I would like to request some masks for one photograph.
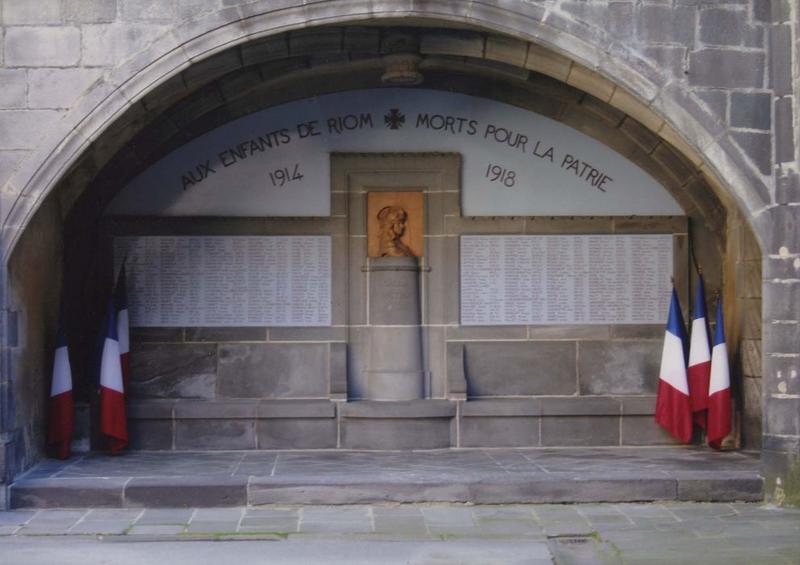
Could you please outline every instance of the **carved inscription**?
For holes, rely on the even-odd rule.
[[[556,236],[461,236],[461,324],[466,325],[587,324],[655,324],[664,322],[670,290],[670,279],[673,268],[672,235],[560,235]]]

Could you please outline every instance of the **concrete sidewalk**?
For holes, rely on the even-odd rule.
[[[269,542],[256,552],[272,563],[335,562],[539,563],[621,563],[715,563],[800,564],[800,509],[777,508],[751,503],[691,503],[672,502],[638,504],[504,505],[417,504],[409,505],[273,506],[256,507],[111,509],[91,508],[0,511],[0,563],[44,563],[56,552],[61,563],[70,563],[73,549],[76,563],[97,563],[120,556],[115,562],[133,563],[147,555],[148,563],[183,563],[178,556],[194,554],[200,546],[206,563],[220,548],[209,541],[249,541],[255,544]],[[242,556],[255,549],[241,550],[241,544],[230,548]],[[375,547],[394,542],[380,551]]]
[[[719,452],[697,447],[627,447],[583,448],[475,449],[412,451],[253,451],[203,452],[132,452],[116,457],[100,454],[77,456],[65,461],[45,460],[14,482],[9,491],[12,508],[89,506],[114,508],[137,507],[216,507],[273,504],[322,504],[423,503],[440,502],[485,504],[575,502],[692,501],[759,501],[763,499],[758,454],[737,452]]]

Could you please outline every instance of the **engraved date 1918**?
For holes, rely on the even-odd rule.
[[[301,180],[304,176],[300,171],[299,163],[294,163],[296,164],[285,167],[281,167],[273,170],[268,173],[270,181],[273,187],[283,187],[289,183]]]
[[[489,163],[484,176],[491,182],[499,183],[508,188],[512,188],[515,186],[517,173],[514,170],[508,169],[500,165]]]

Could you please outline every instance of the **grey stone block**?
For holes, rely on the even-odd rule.
[[[425,33],[422,38],[420,44],[420,52],[424,54],[433,55],[450,55],[480,58],[483,56],[484,46],[484,40],[481,34],[469,31],[436,31],[438,32]]]
[[[347,398],[347,378],[348,374],[347,359],[347,344],[343,343],[332,343],[330,346],[330,397],[336,397]]]
[[[129,419],[171,419],[176,400],[130,400],[127,404],[126,410]]]
[[[207,450],[256,449],[255,426],[254,421],[242,420],[225,420],[219,419],[207,420],[194,419],[190,420],[175,420],[175,449],[182,450],[200,449]]]
[[[328,356],[328,346],[323,344],[226,344],[219,347],[218,382],[218,395],[225,397],[252,398],[258,397],[327,397],[329,393]]]
[[[699,97],[710,111],[722,121],[728,114],[727,110],[728,106],[728,101],[729,93],[723,90],[709,89],[705,90],[696,88],[694,94]]]
[[[610,327],[611,337],[614,339],[635,339],[639,340],[656,339],[663,339],[665,330],[663,325],[659,324],[649,324],[645,325],[614,325]]]
[[[500,416],[498,417],[462,417],[460,424],[460,447],[531,447],[539,445],[539,417]]]
[[[300,418],[334,418],[336,414],[336,403],[326,400],[265,400],[260,402],[256,405],[255,414],[256,418],[277,418],[281,419]]]
[[[132,344],[131,357],[130,395],[135,398],[213,398],[216,378],[216,348],[212,345],[162,344],[134,343]]]
[[[622,417],[621,432],[621,441],[622,445],[669,445],[679,443],[671,435],[655,422],[653,415],[643,416],[634,416],[626,415]]]
[[[365,401],[342,403],[339,408],[342,418],[355,419],[361,418],[372,419],[390,418],[395,419],[438,418],[449,418],[455,416],[456,410],[456,403],[446,400],[428,400],[394,401]]]
[[[622,407],[622,414],[625,416],[642,415],[653,416],[655,413],[656,396],[635,396],[633,397],[621,397]]]
[[[6,29],[4,49],[6,64],[10,66],[28,66],[32,67],[53,66],[69,66],[77,64],[81,55],[81,31],[75,27],[26,27],[11,27]]]
[[[239,52],[235,50],[227,50],[220,53],[197,62],[186,69],[183,74],[186,87],[193,90],[223,75],[234,71],[242,66],[242,64]]]
[[[418,259],[413,257],[378,257],[369,259],[369,322],[374,325],[419,325],[421,320],[420,297],[420,274],[418,268]]]
[[[245,43],[241,48],[242,59],[245,65],[252,65],[278,59],[284,58],[288,56],[288,39],[286,35],[279,35],[264,40]]]
[[[349,27],[344,30],[343,43],[343,49],[347,51],[358,53],[378,53],[380,46],[380,30],[366,27]]]
[[[173,447],[173,422],[170,420],[152,420],[128,419],[129,448],[136,450],[171,450]]]
[[[458,238],[453,237],[426,238],[425,247],[426,256],[425,261],[426,265],[430,267],[430,271],[424,274],[425,293],[423,305],[424,322],[431,324],[457,324],[459,319],[459,294],[453,284],[453,274],[459,271],[459,247]]]
[[[27,95],[28,81],[26,69],[0,69],[0,83],[3,87],[0,91],[0,108],[24,108],[27,103]],[[5,184],[0,178],[0,185]]]
[[[202,477],[182,476],[184,477],[132,478],[125,489],[125,506],[134,507],[163,508],[180,508],[201,506],[205,508],[225,506],[242,506],[247,504],[247,477]]]
[[[486,38],[485,57],[487,59],[501,62],[520,67],[523,67],[526,61],[528,48],[527,42],[501,36],[490,35]]]
[[[465,397],[467,389],[466,377],[464,370],[464,348],[462,343],[458,343],[448,342],[446,346],[447,380],[447,394],[458,398]]]
[[[601,446],[620,445],[620,423],[619,416],[547,416],[542,418],[541,427],[541,445],[546,446]]]
[[[717,45],[739,45],[743,43],[746,29],[746,12],[737,10],[717,9],[708,9],[699,11],[699,38],[703,43]]]
[[[773,89],[775,96],[782,96],[789,95],[793,92],[792,85],[792,32],[790,24],[772,26],[769,30],[770,66],[770,85]]]
[[[778,163],[793,163],[795,148],[794,142],[793,115],[793,107],[791,98],[783,98],[775,102],[775,158]]]
[[[92,23],[103,23],[110,22],[116,19],[117,13],[117,0],[63,0],[62,6],[64,19],[69,22]]]
[[[272,504],[364,504],[386,502],[468,502],[469,494],[467,485],[461,484],[428,482],[405,483],[369,482],[342,484],[297,484],[274,481],[267,478],[256,478],[249,484],[249,505]]]
[[[680,478],[677,483],[677,500],[687,501],[720,502],[746,501],[753,502],[763,502],[763,478],[756,476],[748,479],[738,478],[718,478],[696,479]]]
[[[331,449],[337,447],[337,423],[335,419],[305,419],[295,418],[287,419],[274,418],[266,420],[259,420],[256,424],[256,440],[258,449]]]
[[[175,419],[250,419],[255,418],[259,402],[254,400],[221,400],[211,401],[177,400],[174,405]]]
[[[457,326],[455,327],[448,327],[446,334],[448,341],[512,340],[525,339],[528,334],[528,328],[524,326]]]
[[[24,1],[8,1],[3,3],[2,10],[2,23],[7,26],[16,25],[49,24],[61,24],[61,2],[58,0],[38,0],[35,2],[30,2]]]
[[[662,344],[655,340],[651,341],[600,342],[588,341],[578,343],[578,370],[580,378],[580,394],[633,394],[652,393],[656,391]]]
[[[764,424],[764,433],[772,435],[800,436],[800,399],[796,398],[781,398],[773,396],[765,395],[764,404],[764,411],[766,416]]]
[[[139,52],[157,39],[169,30],[169,26],[164,24],[114,22],[109,24],[101,24],[85,25],[81,27],[79,49],[83,53],[81,63],[87,66],[101,66],[112,67],[130,58],[131,54]]]
[[[689,80],[690,85],[736,88],[763,88],[765,60],[763,53],[753,52],[744,52],[727,49],[704,49],[690,53]]]
[[[42,508],[67,507],[80,508],[89,506],[104,507],[118,507],[122,505],[124,486],[127,479],[123,478],[103,478],[94,477],[88,478],[53,479],[27,479],[18,481],[9,487],[10,508],[21,508],[25,507]]]
[[[618,502],[633,501],[674,500],[676,492],[675,480],[653,478],[647,479],[636,478],[602,479],[577,479],[566,473],[553,474],[542,478],[516,481],[469,484],[470,500],[477,504],[556,503],[601,502],[614,501]],[[574,529],[574,523],[569,526]]]
[[[766,133],[740,132],[733,132],[731,136],[763,174],[770,174],[772,167],[772,138],[770,134]],[[779,138],[776,134],[776,144]]]
[[[317,53],[332,53],[340,51],[342,47],[342,37],[343,33],[340,28],[305,30],[294,32],[289,34],[289,50],[292,55],[303,55]]]
[[[6,182],[16,170],[17,166],[25,157],[29,153],[26,151],[0,151],[0,186],[4,186]],[[0,220],[3,220],[8,212],[7,207],[17,198],[13,195],[0,195]],[[4,291],[0,290],[0,297],[1,299]]]
[[[474,400],[461,403],[461,417],[520,417],[539,416],[542,412],[542,399],[483,399],[481,400]],[[544,402],[549,402],[549,399],[545,399]]]
[[[542,414],[547,415],[559,416],[578,415],[617,415],[621,413],[621,406],[622,402],[620,398],[592,396],[584,397],[549,398],[542,402]]]
[[[149,342],[164,343],[179,343],[184,341],[184,329],[179,327],[169,328],[171,327],[134,327],[130,329],[130,338],[132,344]]]
[[[35,148],[46,131],[50,131],[62,117],[64,112],[56,110],[9,110],[0,112],[0,149],[31,149]]]
[[[747,93],[733,92],[731,95],[731,112],[730,116],[731,126],[752,129],[756,129],[768,131],[771,127],[771,95],[767,93]]]
[[[158,0],[125,0],[122,4],[121,15],[124,20],[135,21],[169,21],[174,18],[176,6],[172,3],[165,3]]]
[[[101,75],[103,71],[96,69],[69,68],[71,69],[33,69],[29,71],[28,101],[31,108],[69,108],[73,106],[78,97],[88,90]]]
[[[639,7],[636,16],[636,24],[637,36],[643,41],[649,43],[676,43],[686,45],[691,45],[694,39],[696,11],[694,7],[680,6],[676,7],[657,5],[644,5]]]
[[[269,341],[339,341],[343,342],[347,340],[347,327],[271,327],[269,330]]]
[[[609,326],[603,325],[537,325],[528,327],[528,335],[531,340],[543,340],[554,339],[563,340],[610,339]]]
[[[267,337],[267,329],[264,327],[192,327],[185,329],[185,334],[184,338],[186,342],[223,342],[266,341]]]
[[[575,342],[475,342],[465,344],[465,370],[469,396],[545,395],[576,394],[575,361]]]
[[[341,446],[350,449],[433,449],[449,447],[451,443],[450,438],[450,418],[406,418],[398,419],[344,418],[341,424]]]

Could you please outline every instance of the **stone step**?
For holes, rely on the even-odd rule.
[[[49,460],[17,480],[9,487],[9,501],[12,508],[99,507],[211,507],[280,504],[358,504],[439,502],[484,504],[664,501],[761,501],[763,488],[756,456],[734,453],[721,454],[699,449],[585,449],[559,450],[447,450],[403,452],[230,452],[174,454],[134,453],[121,457],[87,456],[65,466]]]

